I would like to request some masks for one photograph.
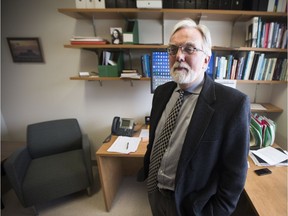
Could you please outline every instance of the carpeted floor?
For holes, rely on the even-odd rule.
[[[96,187],[92,190],[92,196],[88,196],[86,191],[79,192],[47,203],[37,207],[37,210],[40,216],[107,216],[105,215],[114,216],[152,216],[148,201],[145,183],[136,181],[136,177],[127,177],[124,179],[112,205],[110,212],[106,212],[102,191],[100,187],[99,179],[97,170],[96,169],[95,176]],[[34,215],[34,212],[32,208],[23,208],[13,190],[10,190],[1,197],[5,208],[1,210],[1,216],[23,216]]]

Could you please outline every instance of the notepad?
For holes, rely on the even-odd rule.
[[[107,151],[110,152],[115,152],[119,153],[128,154],[132,152],[136,152],[140,143],[141,139],[140,137],[133,137],[119,136],[114,142],[111,146]]]

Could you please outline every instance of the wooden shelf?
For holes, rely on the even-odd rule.
[[[68,8],[61,8],[57,10],[63,14],[78,19],[85,19],[89,18],[100,19],[120,19],[118,18],[134,19],[182,19],[186,17],[189,17],[195,20],[200,20],[234,21],[232,22],[241,21],[246,21],[255,16],[260,16],[265,19],[265,18],[269,19],[270,18],[282,20],[285,22],[287,15],[286,13],[258,11],[227,10],[219,10],[197,9],[147,9],[125,8],[88,9]]]
[[[126,80],[131,81],[148,81],[152,80],[148,77],[143,77],[139,79],[119,78],[121,77],[99,77],[95,76],[85,77],[73,76],[75,77],[70,77],[70,80],[78,80],[95,81],[106,81],[121,80],[128,81]]]
[[[271,81],[267,80],[237,80],[237,84],[287,84],[288,82],[288,81],[281,81],[273,80]]]
[[[266,110],[256,109],[252,109],[251,112],[266,113],[278,113],[283,112],[283,109],[280,108],[269,103],[260,103],[262,106],[266,108]]]
[[[82,45],[71,45],[67,44],[63,46],[66,48],[87,49],[135,49],[166,49],[168,45],[158,44],[115,44],[95,45],[86,45],[88,44]],[[212,49],[214,51],[252,51],[263,52],[286,53],[287,51],[286,49],[266,48],[262,48],[242,47],[229,47],[213,46]]]

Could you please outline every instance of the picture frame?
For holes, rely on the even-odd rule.
[[[111,27],[110,29],[111,39],[111,43],[114,44],[123,44],[123,32],[121,27]]]
[[[13,62],[17,62],[26,63],[24,62],[31,63],[40,63],[44,62],[44,60],[40,43],[39,38],[35,37],[8,37],[7,40],[10,50],[12,56]]]

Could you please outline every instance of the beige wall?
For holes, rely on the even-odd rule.
[[[103,81],[103,87],[98,82],[86,81],[70,81],[69,77],[74,76],[80,71],[97,71],[97,57],[95,53],[85,50],[64,48],[63,45],[68,43],[72,35],[82,35],[89,36],[93,35],[92,21],[73,19],[58,12],[57,8],[68,8],[75,7],[74,0],[28,0],[24,1],[10,0],[2,0],[2,8],[1,17],[2,21],[1,74],[1,124],[2,140],[25,141],[26,135],[26,125],[33,123],[48,120],[73,117],[77,118],[84,133],[88,134],[95,150],[97,149],[105,138],[109,134],[112,120],[115,115],[133,118],[143,124],[145,115],[149,115],[152,98],[149,81],[134,81],[132,87],[128,81]],[[44,55],[45,63],[13,63],[7,43],[6,37],[39,37],[41,42]],[[159,21],[139,21],[140,29],[140,42],[150,43],[155,42],[167,42],[167,35],[174,21],[165,21],[165,38],[159,28]],[[214,45],[230,46],[232,28],[230,23],[206,22],[212,33]],[[109,38],[109,28],[124,25],[120,20],[101,20],[95,22],[97,34]],[[282,143],[287,142],[287,106],[284,114],[277,115],[278,121],[285,127],[278,137]],[[271,100],[270,86],[268,90],[264,88],[259,94],[264,102]],[[287,87],[279,98],[274,102],[287,104]],[[245,86],[241,89],[248,94],[254,101],[254,87]],[[232,39],[234,44],[239,44],[243,37],[243,33]],[[149,23],[150,29],[144,23]],[[226,32],[220,35],[219,32]],[[135,64],[139,66],[139,62]]]

